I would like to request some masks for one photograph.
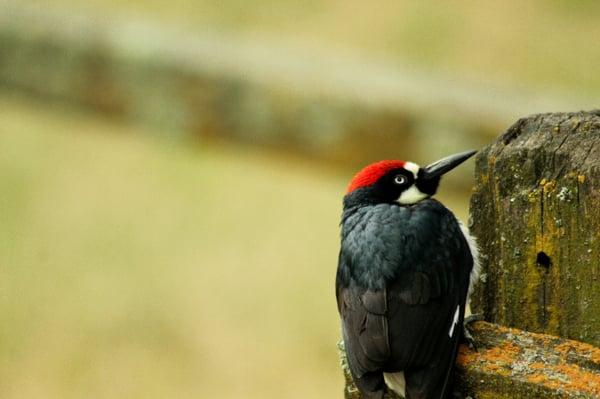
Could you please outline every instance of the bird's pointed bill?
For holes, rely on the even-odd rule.
[[[449,171],[453,169],[465,161],[476,153],[478,151],[472,150],[467,151],[452,155],[449,156],[434,162],[424,168],[424,178],[429,179],[434,178],[440,176]]]

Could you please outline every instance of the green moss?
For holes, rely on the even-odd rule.
[[[530,330],[551,333],[600,345],[600,270],[600,197],[593,188],[600,185],[600,177],[587,158],[594,156],[594,138],[585,129],[599,129],[600,125],[597,114],[539,114],[523,120],[511,128],[514,137],[507,146],[500,139],[482,152],[478,160],[476,174],[478,180],[471,204],[472,219],[477,222],[473,228],[482,248],[486,284],[473,301],[483,309],[490,320]],[[537,265],[540,254],[548,259],[547,265]],[[594,123],[583,123],[587,119],[593,119]]]

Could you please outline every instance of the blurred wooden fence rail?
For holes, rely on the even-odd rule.
[[[472,231],[480,244],[483,269],[482,280],[474,297],[474,309],[483,312],[487,320],[521,330],[483,322],[475,324],[474,336],[481,350],[475,353],[461,346],[455,383],[464,393],[476,398],[600,398],[600,257],[600,111],[589,112],[542,114],[521,119],[495,141],[478,154],[475,173],[477,185],[471,201]],[[347,398],[360,398],[358,394],[345,368],[347,380],[346,394]]]
[[[156,127],[166,135],[184,134],[200,137],[223,137],[270,147],[283,147],[320,159],[356,167],[373,160],[389,157],[427,160],[469,147],[479,148],[517,114],[567,107],[564,99],[544,93],[530,95],[489,87],[479,87],[447,77],[424,75],[376,61],[313,52],[278,42],[259,42],[203,32],[184,32],[172,27],[156,26],[132,18],[104,15],[80,15],[72,10],[61,10],[55,7],[26,7],[13,0],[0,3],[0,88],[73,104]],[[448,177],[464,185],[466,175],[459,173]]]

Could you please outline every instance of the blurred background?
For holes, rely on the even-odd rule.
[[[1,398],[329,398],[342,396],[343,382],[336,351],[339,327],[333,287],[339,241],[338,225],[344,188],[354,173],[366,163],[385,158],[407,159],[423,164],[454,152],[484,146],[520,117],[534,112],[571,111],[599,107],[600,86],[600,3],[594,1],[540,0],[492,2],[458,1],[281,1],[87,0],[0,0],[0,371]],[[474,165],[471,160],[444,180],[439,198],[466,220]]]

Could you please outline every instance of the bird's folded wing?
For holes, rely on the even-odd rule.
[[[341,301],[340,311],[342,318],[342,327],[344,339],[350,359],[349,363],[354,375],[360,377],[366,373],[381,368],[389,358],[390,352],[388,332],[386,295],[385,290],[379,291],[370,291],[354,286],[340,290],[339,297]]]

